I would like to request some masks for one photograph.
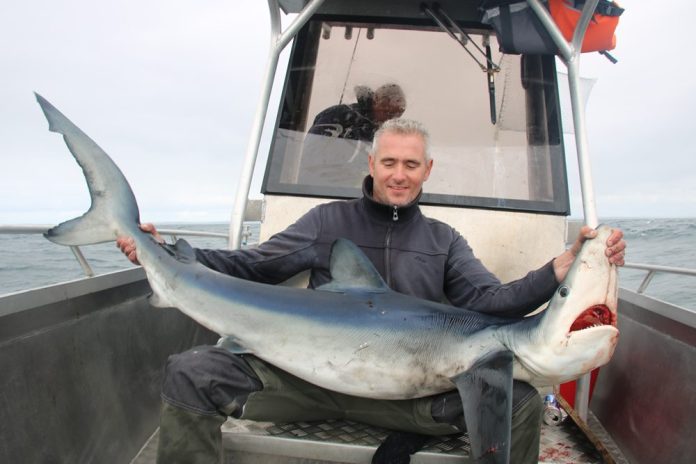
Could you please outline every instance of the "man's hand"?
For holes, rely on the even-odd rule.
[[[122,252],[132,263],[138,265],[140,264],[137,257],[137,252],[135,242],[132,237],[118,237],[116,241],[116,245]],[[139,226],[142,231],[148,233],[152,234],[155,239],[160,243],[164,243],[164,240],[158,232],[152,223],[146,223]]]
[[[559,283],[563,280],[580,250],[584,241],[588,239],[592,239],[598,234],[595,230],[586,225],[582,227],[578,236],[572,247],[554,259],[553,263],[553,267],[556,279]],[[610,263],[620,266],[624,266],[624,261],[626,244],[623,238],[623,232],[619,229],[614,229],[607,241],[605,253]]]

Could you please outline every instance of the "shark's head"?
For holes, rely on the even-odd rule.
[[[618,340],[617,317],[618,282],[616,266],[609,263],[605,254],[606,242],[612,231],[608,226],[599,226],[596,237],[585,242],[564,280],[558,288],[545,311],[539,317],[539,324],[530,330],[529,344],[516,346],[517,359],[531,375],[529,380],[538,385],[552,385],[574,379],[610,361]]]

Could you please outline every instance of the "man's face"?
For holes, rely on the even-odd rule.
[[[418,134],[402,134],[386,132],[380,136],[377,152],[369,155],[369,170],[374,180],[373,187],[373,196],[375,200],[381,203],[393,206],[404,206],[416,199],[424,182],[428,179],[432,166],[432,160],[426,161],[424,139]]]

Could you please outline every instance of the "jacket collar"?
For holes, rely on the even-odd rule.
[[[373,176],[367,175],[363,182],[363,195],[362,202],[366,210],[370,216],[382,222],[386,221],[392,223],[403,223],[408,221],[420,213],[418,203],[422,194],[422,190],[412,202],[407,205],[399,207],[389,205],[377,202],[373,197]]]

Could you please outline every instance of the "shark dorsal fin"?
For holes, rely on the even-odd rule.
[[[337,239],[333,244],[331,249],[330,266],[330,272],[332,277],[332,281],[317,288],[317,290],[339,292],[343,292],[349,290],[364,290],[373,292],[386,291],[388,287],[372,263],[358,247],[352,241],[345,239]]]
[[[196,258],[194,250],[191,246],[186,240],[182,239],[178,239],[174,246],[176,260],[183,262],[190,263],[196,262]]]

